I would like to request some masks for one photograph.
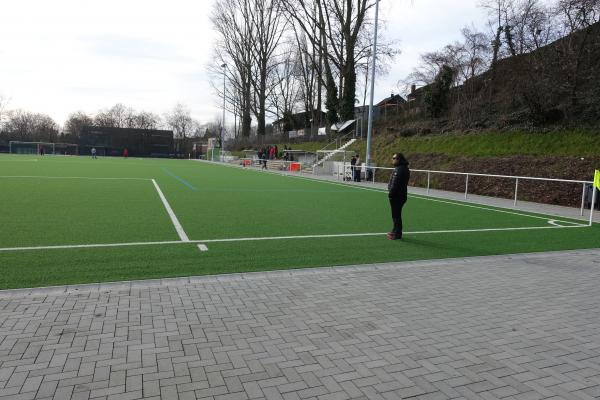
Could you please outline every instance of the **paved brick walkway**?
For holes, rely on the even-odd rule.
[[[517,256],[490,257],[371,266],[320,269],[115,284],[0,293],[0,399],[324,399],[600,399],[600,250]]]

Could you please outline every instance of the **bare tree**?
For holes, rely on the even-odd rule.
[[[371,74],[370,72],[372,60],[372,53],[374,37],[374,27],[369,20],[364,26],[364,32],[361,36],[355,55],[357,72],[364,76],[364,83],[362,86],[363,123],[367,116],[367,111],[366,106],[367,96]],[[391,62],[401,53],[398,41],[388,40],[383,33],[385,29],[380,29],[378,33],[378,42],[376,60],[376,76],[384,76],[389,73]],[[385,28],[385,21],[379,21],[383,26]],[[361,86],[357,83],[357,90]]]
[[[95,126],[105,127],[126,128],[131,127],[131,121],[133,120],[133,116],[134,112],[132,108],[126,106],[120,103],[119,103],[108,109],[101,111],[95,116],[94,121]]]
[[[515,52],[517,54],[525,54],[546,45],[557,37],[553,25],[551,9],[538,0],[521,0],[512,7],[509,17],[509,23],[512,29]]]
[[[293,20],[296,27],[304,32],[312,45],[318,49],[323,63],[324,70],[322,75],[327,94],[326,107],[328,111],[329,122],[336,122],[338,113],[342,119],[352,119],[354,115],[354,107],[356,96],[356,53],[370,10],[375,4],[375,0],[286,0],[285,4],[287,12]],[[334,74],[337,74],[338,82],[336,83]]]
[[[178,152],[184,154],[191,153],[191,143],[188,139],[193,135],[195,128],[195,123],[191,116],[191,113],[188,107],[180,103],[177,103],[172,110],[164,115],[164,120],[167,127],[173,131],[174,135],[176,148]]]
[[[448,44],[442,49],[438,51],[428,52],[421,55],[419,64],[407,78],[405,81],[408,85],[427,85],[432,83],[445,65],[455,71],[453,84],[458,84],[457,77],[457,72],[465,69],[463,56],[465,52],[464,46],[460,43]]]
[[[84,126],[90,126],[94,125],[94,119],[82,111],[78,111],[69,115],[64,125],[64,134],[68,135],[69,139],[75,139],[79,138],[80,134]]]
[[[293,114],[296,110],[296,106],[302,95],[302,74],[306,73],[299,63],[301,62],[302,52],[290,46],[283,49],[281,59],[271,76],[272,81],[271,85],[274,89],[272,94],[269,99],[277,119],[281,119],[288,115]]]
[[[158,129],[161,123],[161,119],[160,116],[154,113],[145,111],[140,111],[142,112],[137,112],[133,114],[131,119],[129,123],[131,128],[144,129]]]
[[[251,115],[253,79],[253,36],[251,22],[246,16],[250,15],[251,0],[224,0],[215,3],[211,19],[214,27],[220,36],[215,47],[215,63],[208,68],[216,75],[222,71],[221,64],[227,65],[227,74],[229,82],[229,95],[223,92],[220,85],[213,82],[213,86],[221,98],[229,99],[230,107],[237,111],[238,107],[241,120],[241,134],[246,137],[250,136],[252,119]]]
[[[496,64],[497,60],[503,56],[502,49],[502,43],[506,44],[506,55],[516,55],[516,51],[513,36],[512,16],[515,14],[516,0],[480,0],[480,6],[489,12],[490,19],[489,24],[491,29],[494,33],[494,38],[492,41],[492,48],[493,52],[492,61],[492,67]],[[502,36],[504,33],[504,41]]]
[[[459,50],[460,67],[457,72],[459,76],[458,78],[459,82],[463,82],[476,76],[486,71],[489,66],[490,60],[490,45],[487,37],[484,33],[476,31],[474,28],[464,27],[461,32],[463,37],[462,43],[458,44]]]
[[[590,56],[590,49],[594,46],[599,46],[598,40],[593,41],[590,35],[590,27],[600,21],[600,0],[558,0],[555,10],[555,14],[562,29],[562,34],[567,36],[559,43],[560,55],[560,64],[563,69],[563,73],[566,78],[563,85],[568,92],[573,107],[579,103],[579,94],[581,82],[585,79],[595,79],[594,76],[583,76],[581,67],[585,58]],[[577,35],[573,34],[578,31],[582,31]],[[597,71],[590,72],[597,75]]]
[[[30,141],[38,141],[53,142],[57,141],[58,135],[58,124],[52,118],[45,114],[35,113],[19,110],[9,111],[7,120],[5,124],[4,129],[13,140]]]
[[[247,17],[250,22],[250,30],[252,38],[253,76],[252,83],[254,90],[254,98],[253,107],[257,122],[257,134],[265,135],[266,104],[273,87],[269,87],[270,76],[276,67],[275,53],[280,43],[285,30],[286,21],[284,17],[281,0],[245,0],[250,2],[250,7],[244,9],[248,11]]]
[[[175,137],[181,139],[185,142],[186,139],[191,136],[194,126],[193,120],[189,108],[184,105],[180,103],[173,108],[171,112],[165,114],[164,116],[166,125],[173,131]]]
[[[600,21],[600,0],[558,0],[558,1],[555,7],[555,13],[559,20],[563,28],[562,35],[566,35],[588,27]]]

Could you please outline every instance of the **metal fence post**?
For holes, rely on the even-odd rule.
[[[593,185],[592,187],[592,198],[590,208],[590,213],[589,226],[592,226],[593,224],[593,220],[594,210],[596,199],[596,193],[597,191],[595,187]]]
[[[581,206],[580,215],[583,216],[584,214],[585,197],[585,193],[587,184],[585,183],[583,184],[582,197]]]
[[[431,173],[429,170],[427,173],[427,192],[428,196],[430,192],[430,177]]]
[[[520,179],[516,178],[515,191],[514,204],[515,208],[517,205],[518,189],[519,180]]]
[[[468,190],[469,178],[469,174],[466,174],[466,178],[465,191],[465,199],[469,198],[468,197]]]

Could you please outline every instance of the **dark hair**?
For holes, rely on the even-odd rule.
[[[398,162],[401,166],[402,164],[407,165],[409,164],[407,160],[403,154],[399,152],[397,153],[394,154],[394,155],[398,161]]]

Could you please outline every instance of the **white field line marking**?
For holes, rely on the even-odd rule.
[[[532,215],[507,210],[492,208],[464,203],[459,201],[450,201],[414,194],[409,194],[409,197],[435,202],[443,203],[452,205],[472,208],[520,216],[538,219],[546,220],[550,219],[548,217]],[[333,185],[353,188],[382,193],[387,193],[385,190],[365,187],[324,180],[322,180],[289,174],[279,173],[275,171],[265,171],[254,169],[251,170],[262,173],[267,173],[282,176],[287,176],[300,179],[327,183]],[[209,163],[219,165],[240,169],[243,168],[239,166],[208,162]],[[557,219],[553,219],[554,221],[569,224],[577,224],[579,223]],[[578,224],[581,226],[590,226],[587,224]],[[203,160],[198,160],[202,162],[207,162]]]
[[[204,252],[208,251],[208,247],[204,244],[198,244],[198,246],[197,246],[201,252]]]
[[[416,198],[429,201],[443,203],[460,206],[502,213],[532,218],[545,220],[549,220],[548,217],[525,214],[517,212],[505,210],[491,208],[473,205],[450,201],[443,200],[412,194],[409,196]],[[560,222],[568,224],[572,224],[580,226],[587,226],[587,224],[582,224],[575,222],[568,221],[557,219],[553,219],[553,221]]]
[[[360,233],[358,234],[342,234],[320,235],[291,236],[269,237],[242,238],[222,239],[216,239],[202,240],[201,243],[219,243],[232,242],[255,241],[280,240],[327,238],[361,237],[386,235],[388,233]],[[579,228],[584,226],[542,226],[540,227],[527,227],[505,228],[489,228],[475,229],[453,230],[420,231],[404,232],[403,235],[438,234],[443,233],[465,233],[484,232],[507,231],[535,230],[542,229],[558,229]]]
[[[35,250],[72,249],[120,247],[160,245],[193,244],[220,243],[255,241],[288,240],[305,239],[316,239],[337,238],[356,237],[385,236],[387,233],[359,233],[355,234],[342,234],[320,235],[266,237],[219,239],[200,240],[174,241],[141,242],[125,243],[103,244],[65,245],[27,247],[0,248],[0,252]],[[408,232],[404,232],[404,235],[417,235],[430,234],[453,233],[465,233],[488,232],[537,230],[548,229],[567,229],[587,227],[588,226],[541,226],[539,227],[494,228],[454,230],[420,231]]]
[[[139,178],[117,177],[88,177],[66,176],[9,176],[0,176],[0,178],[14,179],[18,178],[39,179],[72,179],[95,180],[133,180],[146,181],[150,181],[153,179],[145,178]]]
[[[564,221],[552,220],[548,220],[548,223],[551,225],[559,227],[564,227],[564,225],[561,225],[557,222],[561,222],[566,223],[570,225],[577,226],[588,226],[590,225],[586,225],[572,222]]]
[[[172,209],[169,204],[163,193],[157,183],[153,178],[152,181],[161,199],[166,210],[169,215],[174,226],[182,242],[188,242],[190,241],[188,237]]]
[[[79,249],[96,248],[119,247],[145,246],[154,245],[160,245],[179,244],[188,243],[190,242],[176,241],[157,241],[155,242],[141,242],[121,243],[99,244],[66,245],[57,245],[29,247],[4,248],[0,248],[0,252],[10,251],[41,250],[68,249]]]
[[[39,160],[37,159],[33,159],[29,160],[0,160],[0,162],[36,162]]]

